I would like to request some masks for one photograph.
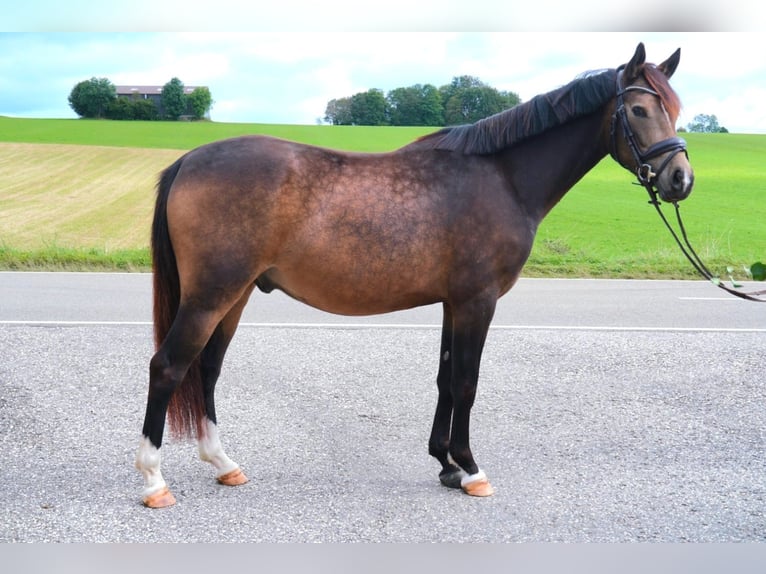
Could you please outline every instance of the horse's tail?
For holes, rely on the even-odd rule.
[[[153,311],[155,348],[159,349],[166,337],[178,312],[180,297],[180,283],[175,253],[169,235],[167,212],[167,203],[170,190],[183,161],[182,157],[162,172],[158,181],[155,208],[151,234],[151,243],[153,278]],[[167,414],[171,432],[178,437],[193,437],[195,430],[197,436],[201,438],[205,433],[205,427],[203,423],[206,413],[199,358],[196,358],[190,366],[182,382],[178,385],[170,399]]]

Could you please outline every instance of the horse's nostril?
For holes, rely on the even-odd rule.
[[[678,191],[683,190],[685,182],[685,177],[684,172],[680,169],[676,169],[673,174],[672,181],[672,186],[673,190]]]

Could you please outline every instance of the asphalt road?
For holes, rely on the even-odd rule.
[[[152,542],[361,541],[412,542],[448,541],[697,542],[766,541],[766,376],[766,305],[740,301],[704,282],[523,280],[500,303],[485,351],[472,428],[472,450],[498,492],[492,498],[476,499],[438,485],[438,464],[427,455],[427,442],[434,405],[440,314],[438,306],[368,318],[338,317],[315,311],[277,294],[255,294],[227,357],[217,396],[223,443],[252,479],[245,487],[229,488],[216,485],[210,468],[197,460],[195,445],[171,440],[163,446],[163,472],[179,504],[156,512],[140,506],[141,478],[132,466],[143,416],[151,345],[150,276],[136,274],[0,273],[0,493],[4,508],[0,516],[0,541]]]

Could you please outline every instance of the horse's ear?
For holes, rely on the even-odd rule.
[[[645,48],[643,43],[639,43],[632,58],[625,67],[624,74],[628,84],[637,78],[640,72],[640,68],[645,62],[646,55]]]
[[[672,76],[676,69],[679,63],[680,59],[680,53],[681,51],[679,47],[667,60],[657,66],[658,70],[660,70],[668,79]]]

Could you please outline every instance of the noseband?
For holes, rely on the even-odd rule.
[[[676,154],[683,151],[688,156],[685,139],[678,137],[672,137],[653,144],[647,149],[642,151],[636,139],[627,117],[627,113],[623,95],[629,91],[640,91],[659,97],[657,92],[649,88],[635,85],[622,88],[622,69],[617,72],[617,88],[615,112],[612,117],[610,133],[611,137],[610,154],[618,163],[630,171],[631,167],[626,165],[621,162],[617,153],[616,128],[619,123],[636,165],[636,174],[639,182],[650,191],[650,195],[655,196],[654,184],[657,178]],[[655,172],[649,160],[667,153],[667,156]]]

